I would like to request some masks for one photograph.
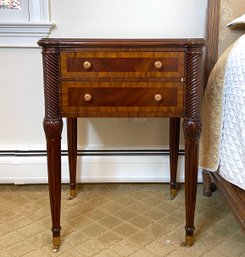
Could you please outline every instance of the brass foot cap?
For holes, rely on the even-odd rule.
[[[70,196],[74,198],[76,197],[76,189],[70,189]]]
[[[59,252],[58,251],[58,247],[57,246],[53,246],[52,252],[55,253]]]
[[[75,198],[76,196],[76,189],[71,189],[70,192],[70,194],[67,198],[67,200],[71,200]]]
[[[51,250],[55,253],[58,252],[58,249],[60,245],[60,237],[53,237],[53,250]]]
[[[177,190],[175,189],[170,189],[170,199],[174,199],[175,198],[177,194]]]
[[[190,246],[189,247],[193,245],[193,236],[186,236],[186,246]]]
[[[179,246],[184,247],[191,247],[193,244],[193,236],[186,236],[186,241],[181,243],[181,245]]]

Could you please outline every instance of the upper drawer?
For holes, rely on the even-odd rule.
[[[61,77],[64,78],[116,78],[170,78],[177,78],[184,77],[184,68],[185,52],[101,52],[103,51],[95,52],[79,52],[61,52]]]

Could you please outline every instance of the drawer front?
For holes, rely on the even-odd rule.
[[[112,82],[108,84],[107,82],[62,82],[62,112],[64,116],[66,116],[72,113],[80,114],[82,116],[132,116],[167,116],[171,115],[180,116],[183,114],[183,108],[184,104],[183,99],[183,83],[135,82],[128,82],[122,83]]]
[[[173,77],[177,78],[184,77],[184,62],[185,52],[76,52],[72,53],[68,52],[61,52],[61,74],[62,78],[135,78],[150,78]]]

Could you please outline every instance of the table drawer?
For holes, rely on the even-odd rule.
[[[137,113],[146,112],[150,113],[152,112],[162,114],[168,113],[183,114],[183,108],[184,104],[183,97],[183,83],[137,82],[119,82],[121,83],[113,82],[62,82],[62,113],[80,113],[86,116],[90,116],[99,112],[98,116],[109,116],[114,113],[120,116],[118,112],[126,112],[128,116],[133,116]],[[130,112],[133,115],[129,115]]]
[[[148,78],[175,77],[177,78],[184,77],[184,64],[185,52],[71,52],[61,52],[61,76],[64,78],[128,78]]]

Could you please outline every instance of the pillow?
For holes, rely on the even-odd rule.
[[[228,24],[227,23],[227,27],[229,27],[233,29],[245,29],[245,14],[243,14],[243,15],[235,19]]]

